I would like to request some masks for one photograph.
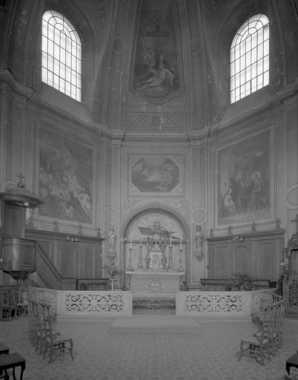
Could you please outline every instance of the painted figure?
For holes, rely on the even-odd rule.
[[[245,191],[245,185],[242,178],[242,170],[237,168],[235,176],[230,179],[231,197],[233,202],[234,202],[237,212],[239,212],[243,211],[243,198]]]
[[[231,192],[232,194],[232,190],[233,189],[229,188],[224,198],[223,202],[225,213],[225,215],[231,215],[236,213],[236,207],[234,201],[233,203]]]
[[[247,209],[250,210],[257,210],[263,208],[266,204],[266,196],[263,183],[261,179],[261,173],[258,171],[252,173],[251,177],[251,181],[248,187],[248,204]]]

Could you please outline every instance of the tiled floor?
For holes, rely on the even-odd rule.
[[[285,360],[298,349],[298,321],[292,320],[285,320],[284,346],[273,359],[262,366],[252,359],[245,357],[239,362],[237,358],[241,338],[245,337],[255,331],[255,327],[247,322],[217,322],[196,320],[200,323],[201,334],[134,334],[108,334],[109,326],[115,319],[101,319],[96,322],[61,322],[57,323],[57,329],[73,338],[75,347],[75,358],[73,362],[68,353],[56,359],[51,365],[37,354],[29,342],[28,333],[28,320],[26,316],[10,322],[0,322],[0,342],[10,347],[11,352],[17,352],[26,358],[26,369],[24,373],[24,380],[142,380],[271,380],[283,379],[285,373]],[[160,317],[152,314],[152,319]]]

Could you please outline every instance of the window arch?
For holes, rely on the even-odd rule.
[[[81,102],[81,82],[82,60],[82,48],[79,36],[72,24],[62,15],[52,10],[44,12],[42,19],[42,59],[41,63],[42,69],[42,81],[52,87],[58,90],[76,100]]]
[[[233,103],[243,98],[269,84],[269,22],[268,17],[262,14],[258,14],[248,19],[239,29],[233,39],[230,50],[230,101]]]

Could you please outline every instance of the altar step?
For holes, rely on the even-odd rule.
[[[144,314],[148,315],[149,314],[168,315],[170,314],[175,315],[176,309],[176,297],[160,297],[162,296],[154,297],[143,297],[137,296],[139,297],[133,297],[133,314]]]

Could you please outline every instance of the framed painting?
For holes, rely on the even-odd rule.
[[[93,150],[85,145],[74,140],[67,136],[58,134],[44,129],[39,129],[39,162],[38,183],[39,197],[45,202],[39,209],[39,216],[46,217],[79,223],[93,224],[93,216]]]
[[[274,189],[273,182],[274,168],[273,145],[273,128],[251,136],[242,140],[236,141],[217,150],[216,155],[217,174],[216,203],[216,218],[218,226],[248,223],[267,220],[272,220],[274,216],[273,203],[273,193]]]
[[[184,171],[183,156],[177,155],[148,155],[144,156],[136,155],[129,155],[129,161],[128,165],[129,169],[128,190],[128,194],[134,196],[161,196],[166,195],[177,196],[181,196],[184,190],[182,174]]]

